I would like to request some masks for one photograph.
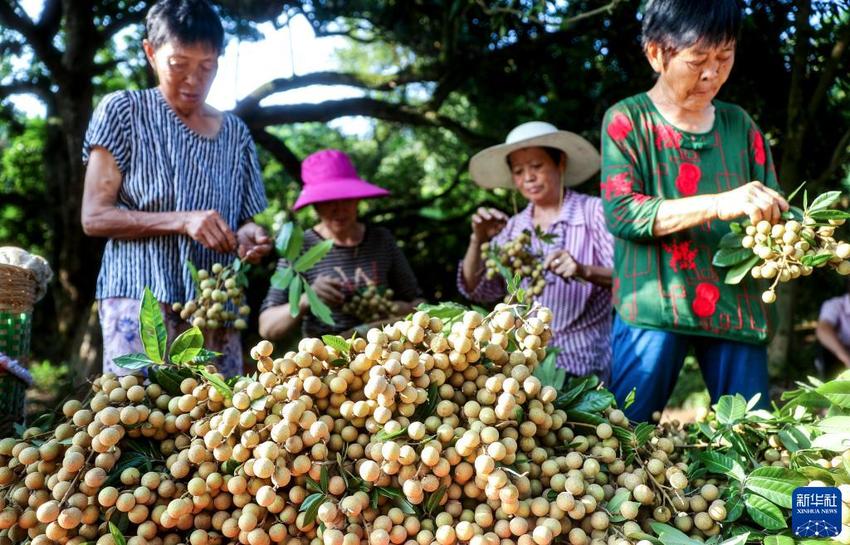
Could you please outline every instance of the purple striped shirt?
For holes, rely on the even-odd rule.
[[[556,363],[568,372],[580,376],[596,374],[606,382],[609,376],[611,357],[612,300],[610,290],[590,283],[564,279],[550,271],[545,271],[546,288],[536,300],[553,311],[553,339],[550,345],[561,349]],[[613,267],[613,237],[607,229],[600,198],[567,191],[560,215],[546,232],[554,236],[554,241],[548,245],[533,236],[531,244],[534,253],[544,256],[558,249],[567,250],[579,264]],[[472,301],[489,303],[504,297],[506,289],[504,280],[499,277],[492,280],[483,279],[471,292],[466,289],[460,269],[458,275],[458,288],[463,295]],[[532,204],[510,219],[503,230],[491,242],[499,246],[515,238],[524,230],[534,231]]]

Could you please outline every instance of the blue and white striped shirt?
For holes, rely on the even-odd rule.
[[[233,231],[267,207],[267,202],[255,148],[247,126],[234,114],[224,113],[221,128],[216,136],[208,138],[193,131],[179,119],[157,88],[140,91],[120,91],[105,96],[94,111],[84,140],[83,159],[86,163],[93,146],[101,146],[112,154],[123,176],[116,205],[127,210],[154,212],[216,210]],[[194,286],[185,261],[190,260],[200,268],[210,268],[214,262],[227,263],[234,258],[205,248],[187,236],[177,234],[129,240],[111,239],[107,242],[97,284],[96,298],[101,299],[113,297],[141,298],[145,286],[149,287],[160,302],[186,301],[194,296]]]

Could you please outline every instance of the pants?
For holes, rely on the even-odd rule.
[[[713,402],[717,401],[723,395],[739,393],[748,400],[757,394],[762,394],[757,407],[764,408],[769,406],[768,389],[767,352],[765,346],[715,338],[646,329],[627,324],[619,316],[615,316],[612,335],[613,351],[611,389],[621,407],[632,388],[636,388],[634,403],[624,411],[631,420],[648,421],[654,411],[663,410],[673,390],[689,348],[693,346],[696,352],[696,357]]]
[[[139,317],[140,300],[116,297],[98,300],[98,309],[103,338],[103,372],[111,372],[120,376],[127,375],[134,372],[114,365],[113,359],[124,354],[144,352],[139,333]],[[220,328],[215,330],[204,330],[205,347],[210,350],[222,353],[214,362],[220,372],[229,377],[242,374],[243,368],[241,339],[239,331],[232,328]],[[172,311],[169,305],[160,304],[168,334],[168,343],[172,342],[178,335],[189,328],[189,324]]]

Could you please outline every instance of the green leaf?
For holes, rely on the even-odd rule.
[[[643,422],[636,425],[634,433],[636,441],[638,447],[646,445],[653,435],[656,429],[656,426],[649,423]]]
[[[691,538],[679,530],[669,525],[658,522],[652,521],[650,525],[652,529],[658,536],[660,541],[665,545],[702,545],[702,542]]]
[[[788,426],[778,432],[778,436],[787,450],[792,453],[804,449],[811,448],[812,445],[810,435],[805,432],[803,427],[797,427]]]
[[[115,544],[116,545],[126,545],[126,541],[125,537],[118,527],[110,521],[108,524],[110,533]]]
[[[804,188],[807,182],[805,181],[804,181],[787,197],[786,202],[788,202],[792,201],[797,194]]]
[[[521,274],[517,271],[509,280],[507,286],[507,290],[509,294],[515,294],[522,282],[522,278]]]
[[[742,249],[742,242],[744,235],[737,233],[733,232],[729,232],[721,238],[719,244],[719,248],[724,249]]]
[[[730,488],[728,490],[729,494],[726,498],[726,502],[727,515],[724,522],[733,522],[738,520],[742,515],[745,507],[742,495],[737,491]]]
[[[296,318],[300,312],[300,303],[302,283],[302,277],[299,275],[295,275],[289,287],[289,308],[291,317]]]
[[[322,340],[326,345],[333,348],[342,355],[347,355],[350,353],[351,347],[350,345],[343,337],[335,335],[323,335]]]
[[[458,317],[468,310],[465,306],[452,302],[446,302],[436,305],[422,303],[416,308],[419,311],[427,312],[429,316],[440,319],[444,321]]]
[[[397,500],[396,504],[397,504],[404,514],[414,516],[418,516],[419,514],[415,508],[413,504],[409,503],[411,502],[405,498],[400,499],[402,500]]]
[[[620,508],[624,502],[630,499],[631,493],[628,489],[622,488],[606,503],[605,508],[609,514],[616,516],[620,514]]]
[[[819,421],[815,425],[816,428],[825,433],[839,433],[850,432],[850,416],[834,416],[825,418]]]
[[[427,514],[432,514],[437,507],[439,507],[441,501],[446,491],[446,485],[441,485],[438,489],[429,496],[425,503],[425,509]]]
[[[214,388],[226,398],[231,398],[233,394],[229,386],[221,379],[217,376],[209,372],[204,369],[199,369],[198,371],[200,375],[204,377],[206,380],[212,384]]]
[[[327,465],[323,465],[320,472],[320,479],[321,489],[326,495],[328,491],[329,481],[329,473]]]
[[[830,191],[820,195],[814,199],[808,209],[809,214],[811,217],[812,212],[824,210],[828,209],[840,199],[841,195],[841,191]]]
[[[179,335],[172,343],[170,349],[170,359],[173,363],[178,364],[184,363],[192,361],[199,355],[200,351],[203,347],[204,339],[201,330],[197,327],[191,327]]]
[[[159,303],[149,288],[145,287],[144,294],[141,302],[140,311],[140,337],[146,353],[153,362],[157,363],[162,363],[166,352],[167,332],[164,322]]]
[[[826,383],[818,387],[815,391],[828,399],[832,403],[842,408],[850,408],[850,381],[840,380],[835,380]]]
[[[725,540],[719,543],[719,545],[745,545],[747,542],[750,535],[750,531],[745,531],[740,534]]]
[[[203,348],[201,348],[198,353],[191,361],[191,363],[196,364],[201,364],[210,362],[214,360],[223,354]]]
[[[850,449],[850,432],[846,432],[842,433],[830,433],[818,436],[812,441],[812,447],[818,449],[824,449],[836,452],[843,452],[846,450]]]
[[[435,383],[431,383],[428,388],[428,397],[426,402],[417,406],[411,421],[422,422],[427,418],[433,415],[436,409],[437,404],[442,399],[439,395],[438,387]]]
[[[407,434],[407,428],[406,426],[392,432],[387,432],[383,429],[378,432],[375,437],[375,440],[382,442],[394,439],[403,435]]]
[[[746,416],[747,408],[747,402],[745,398],[739,394],[733,395],[725,395],[721,397],[715,407],[717,421],[721,424],[734,424]]]
[[[717,267],[730,267],[746,261],[754,255],[751,249],[739,247],[740,248],[725,248],[721,247],[714,255],[712,262],[713,265]]]
[[[567,412],[568,422],[574,422],[597,425],[608,421],[596,414],[583,411],[573,410],[568,410]]]
[[[306,475],[306,487],[308,491],[317,493],[322,491],[320,485],[312,478]]]
[[[282,270],[276,270],[271,279],[271,284],[275,289],[282,290],[288,289],[292,280],[295,275],[294,271],[292,267],[288,267]]]
[[[252,410],[261,411],[265,409],[270,396],[265,395],[251,402],[250,406]]]
[[[626,397],[624,401],[624,403],[623,410],[627,409],[634,403],[636,394],[636,387],[633,387],[632,389]]]
[[[744,481],[746,475],[744,470],[740,463],[731,457],[714,451],[709,451],[702,454],[700,458],[708,470],[714,473],[723,474],[738,481]]]
[[[725,284],[735,285],[739,284],[744,277],[749,273],[750,269],[757,264],[761,260],[758,256],[753,254],[749,259],[734,266],[729,269],[724,280]]]
[[[793,470],[769,466],[764,466],[756,469],[750,473],[745,482],[745,488],[761,496],[782,507],[790,509],[792,505],[792,493],[797,487],[805,485],[808,481],[805,477]]]
[[[222,469],[223,473],[227,475],[233,475],[236,470],[240,464],[237,460],[229,459],[223,464]]]
[[[744,234],[744,229],[739,222],[731,222],[729,225],[730,229],[732,233],[740,235]]]
[[[801,264],[812,267],[817,267],[826,263],[833,257],[829,254],[820,254],[818,255],[804,255],[800,260]]]
[[[746,494],[744,500],[747,512],[752,520],[757,524],[768,530],[778,530],[788,527],[783,514],[779,507],[762,497],[754,494]]]
[[[795,545],[795,541],[792,537],[788,536],[780,535],[773,535],[771,536],[766,536],[763,542],[763,545]]]
[[[145,368],[157,364],[149,358],[147,354],[139,353],[133,353],[116,357],[113,359],[113,363],[118,366],[127,369],[136,370]]]
[[[305,525],[309,525],[315,522],[319,507],[325,502],[326,496],[321,493],[316,493],[307,497],[301,505],[298,511],[305,511],[305,517],[304,519]]]
[[[831,220],[838,219],[850,219],[850,213],[841,210],[829,209],[821,210],[810,212],[809,217],[816,220],[821,221]]]
[[[333,248],[333,240],[325,240],[313,246],[302,255],[295,260],[293,266],[296,272],[303,273],[307,271],[324,258],[327,253]]]
[[[302,228],[292,222],[287,222],[281,229],[276,239],[275,245],[279,255],[291,262],[296,259],[301,252],[303,245],[304,232]]]
[[[803,210],[795,206],[791,206],[788,211],[783,212],[781,215],[782,219],[786,220],[793,220],[802,221],[805,216]]]
[[[196,266],[189,260],[186,260],[186,265],[189,270],[192,279],[197,293],[201,292],[200,291],[200,280]]]
[[[613,394],[607,390],[592,390],[581,396],[577,403],[572,410],[594,413],[595,412],[601,412],[615,404],[615,398]]]
[[[309,284],[305,283],[304,285],[304,289],[307,295],[311,313],[324,323],[331,326],[335,325],[332,315],[331,309],[320,299]]]

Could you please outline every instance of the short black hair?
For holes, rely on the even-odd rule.
[[[704,44],[711,47],[720,46],[737,40],[741,27],[742,13],[738,0],[649,0],[643,13],[642,32],[642,41],[644,49],[650,43],[657,43],[666,53],[675,53],[698,44]]]
[[[224,31],[220,18],[211,4],[206,0],[159,0],[149,11],[146,18],[147,38],[156,49],[168,42],[174,41],[183,45],[191,45],[200,44],[207,45],[221,55],[224,47]]]
[[[567,156],[565,152],[559,149],[553,147],[543,146],[539,146],[552,160],[556,166],[560,164],[561,158]],[[506,157],[506,161],[509,167],[509,168],[513,168],[510,161],[510,153]]]

